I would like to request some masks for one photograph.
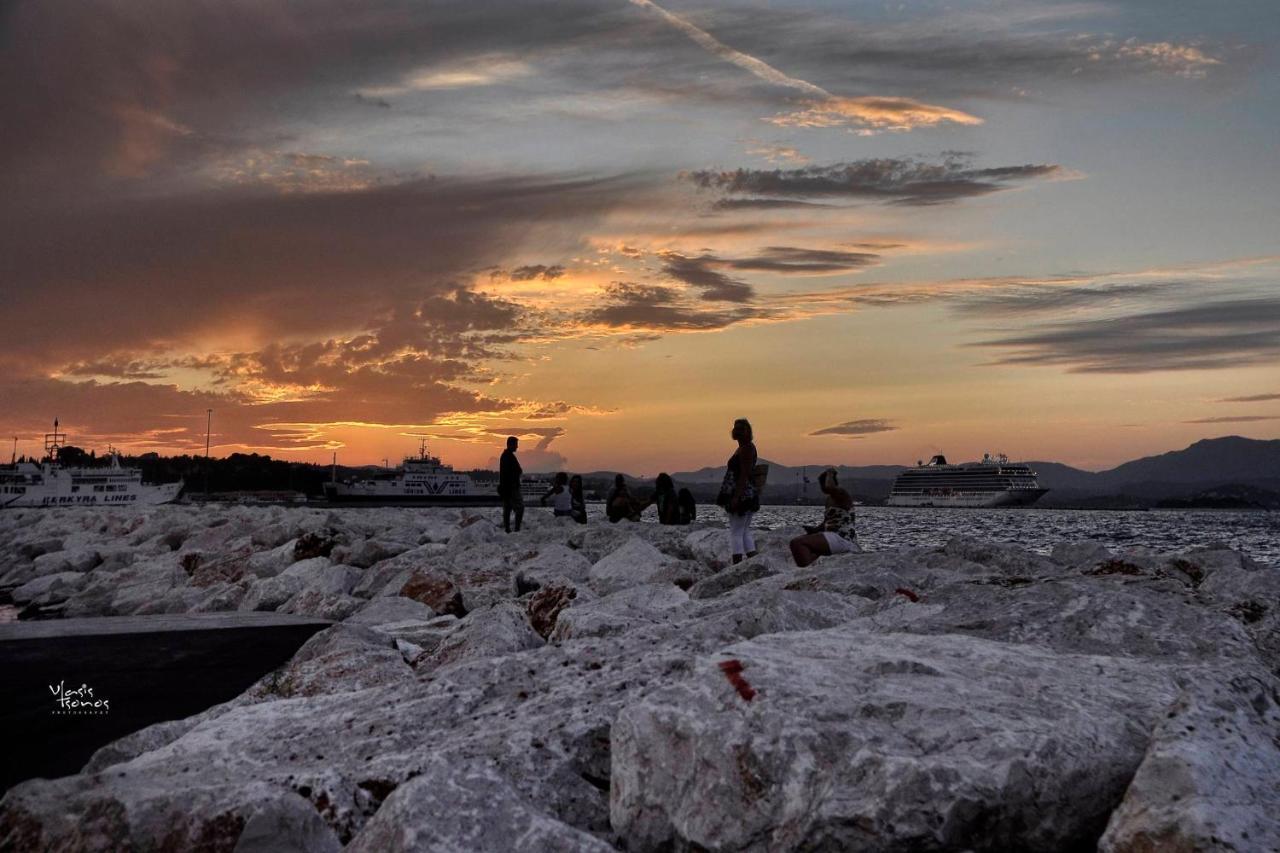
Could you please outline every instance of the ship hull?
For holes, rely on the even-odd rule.
[[[500,497],[495,494],[429,495],[431,494],[407,494],[364,492],[325,484],[324,493],[326,502],[335,506],[351,506],[382,507],[405,506],[442,507],[487,507],[500,506],[502,502]]]
[[[1035,503],[1049,489],[1021,489],[987,493],[942,495],[891,495],[885,505],[896,507],[969,508],[991,508],[1028,506]]]
[[[129,492],[100,493],[90,492],[74,493],[63,489],[28,486],[23,494],[8,497],[8,501],[0,501],[0,507],[13,509],[82,506],[113,507],[122,506],[150,506],[166,504],[177,500],[183,487],[183,483],[133,486]]]

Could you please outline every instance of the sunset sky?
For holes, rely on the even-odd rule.
[[[729,2],[624,0],[117,2],[43,0],[0,4],[0,434],[30,454],[56,415],[78,446],[203,453],[207,408],[213,408],[213,454],[254,450],[282,458],[355,464],[405,456],[427,435],[435,451],[460,469],[490,464],[506,434],[522,435],[525,468],[654,472],[723,463],[733,418],[750,417],[762,456],[789,464],[908,464],[937,451],[964,460],[988,451],[1097,469],[1219,435],[1280,437],[1280,17],[1275,0],[1067,2]]]

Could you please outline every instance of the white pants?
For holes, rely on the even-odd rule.
[[[832,555],[847,553],[861,553],[862,549],[856,540],[848,540],[836,533],[824,531],[822,534]]]
[[[729,514],[728,519],[730,538],[730,547],[732,555],[742,555],[756,550],[750,526],[755,513],[749,512],[742,515]]]

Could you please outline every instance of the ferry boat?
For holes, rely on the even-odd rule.
[[[918,463],[916,467],[905,470],[896,478],[887,502],[889,506],[912,507],[956,507],[979,508],[1031,505],[1049,490],[1039,485],[1036,472],[1025,464],[1010,463],[1004,454],[995,455],[985,454],[980,462],[949,464],[944,455],[934,455],[928,463]]]
[[[45,458],[39,463],[14,461],[8,466],[0,467],[0,508],[20,508],[89,505],[103,506],[132,505],[156,505],[172,502],[178,498],[183,487],[183,482],[163,484],[143,484],[140,469],[121,467],[119,454],[113,449],[109,452],[109,465],[101,467],[64,466],[59,463],[58,453],[66,444],[66,434],[59,431],[59,424],[55,418],[53,433],[45,434]]]
[[[325,498],[332,503],[347,503],[392,506],[402,505],[467,506],[496,506],[502,504],[497,492],[498,477],[473,476],[455,470],[438,457],[428,453],[426,440],[422,439],[418,456],[407,456],[399,467],[364,478],[345,481],[332,480],[324,485]],[[527,503],[540,497],[550,488],[550,478],[543,475],[526,475],[522,480],[522,493]]]

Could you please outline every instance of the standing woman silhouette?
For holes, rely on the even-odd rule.
[[[747,419],[741,418],[734,421],[731,436],[737,443],[737,448],[727,463],[725,475],[717,501],[728,513],[731,555],[733,564],[740,563],[746,557],[755,556],[757,552],[751,530],[751,522],[759,506],[759,497],[753,479],[753,473],[758,458],[751,425]]]

